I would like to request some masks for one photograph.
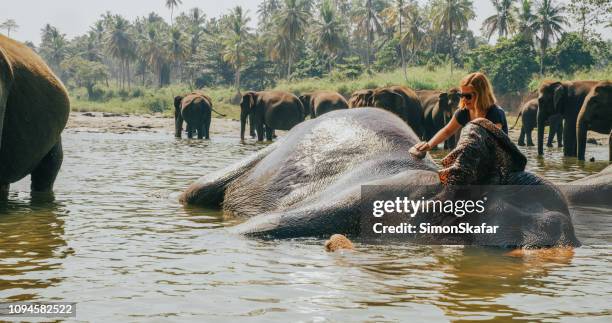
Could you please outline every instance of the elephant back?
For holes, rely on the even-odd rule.
[[[4,36],[0,35],[0,47],[3,56],[0,73],[4,79],[12,72],[12,85],[7,89],[2,90],[2,99],[6,101],[2,127],[2,138],[0,142],[0,181],[13,182],[22,178],[31,172],[58,141],[68,119],[70,110],[70,102],[64,86],[42,59],[28,47]]]

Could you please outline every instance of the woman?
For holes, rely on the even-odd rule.
[[[492,122],[507,134],[508,128],[504,110],[495,104],[496,100],[492,91],[492,87],[487,77],[481,73],[478,72],[467,75],[460,83],[461,99],[459,105],[460,109],[455,112],[450,122],[427,142],[421,142],[414,147],[422,154],[430,150],[456,133],[462,127],[472,120],[479,118],[486,118]]]

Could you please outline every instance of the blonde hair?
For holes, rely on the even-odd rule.
[[[461,81],[460,86],[473,86],[476,96],[476,101],[474,105],[477,110],[485,114],[487,110],[496,103],[496,99],[493,93],[493,89],[488,78],[484,74],[479,72],[475,72],[468,75]],[[460,108],[465,108],[465,99],[461,98],[459,105]]]

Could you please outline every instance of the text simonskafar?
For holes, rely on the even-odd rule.
[[[485,211],[485,205],[487,198],[486,196],[481,199],[475,200],[427,200],[423,198],[415,200],[404,197],[397,197],[392,200],[374,200],[372,207],[372,215],[376,218],[380,218],[388,214],[406,214],[409,218],[413,218],[420,214],[452,214],[459,218],[472,214],[483,214]],[[386,225],[381,222],[375,222],[372,227],[372,231],[377,234],[485,234],[495,234],[500,227],[496,225],[487,225],[487,223],[483,223],[476,225],[464,222],[451,225],[436,225],[426,222],[416,223],[402,222],[398,224]]]

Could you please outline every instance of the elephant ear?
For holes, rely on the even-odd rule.
[[[564,84],[560,83],[555,87],[554,92],[553,99],[554,109],[556,113],[563,113],[566,100],[567,100],[567,88]]]
[[[255,93],[253,92],[248,92],[243,95],[243,96],[240,104],[243,109],[247,110],[251,111],[250,110],[255,104]]]

